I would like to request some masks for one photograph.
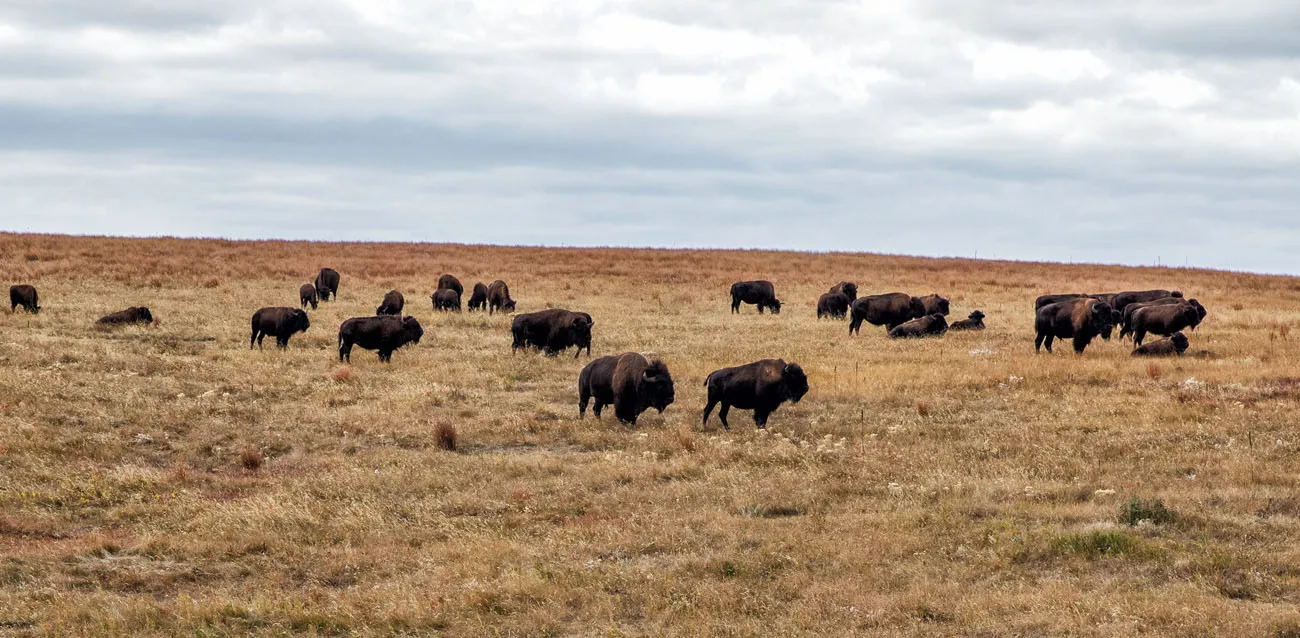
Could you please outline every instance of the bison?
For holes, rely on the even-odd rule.
[[[290,337],[297,332],[304,332],[309,328],[310,324],[307,312],[299,308],[283,307],[265,307],[258,310],[252,315],[251,325],[250,350],[256,344],[260,350],[264,336],[273,334],[278,348],[287,348]]]
[[[38,302],[38,294],[36,288],[30,285],[23,284],[21,285],[13,285],[10,289],[11,312],[15,312],[17,307],[21,306],[27,311],[31,313],[39,313],[40,309]]]
[[[851,304],[849,334],[859,333],[861,324],[865,321],[873,325],[884,326],[889,330],[911,319],[926,315],[925,306],[921,298],[911,296],[905,293],[898,292],[878,295],[871,295],[859,298]]]
[[[982,320],[987,316],[979,310],[975,310],[969,314],[968,318],[964,320],[958,320],[949,325],[949,330],[957,331],[974,330],[982,330],[986,328]]]
[[[934,313],[922,317],[910,320],[891,329],[888,333],[889,338],[915,338],[942,335],[948,330],[948,324],[943,314]]]
[[[798,363],[787,363],[781,359],[765,359],[741,366],[720,369],[711,373],[703,383],[707,388],[707,402],[703,412],[702,424],[706,425],[713,408],[720,403],[719,417],[725,429],[729,430],[727,416],[731,407],[753,410],[753,418],[758,428],[765,428],[769,415],[787,400],[796,403],[810,390],[807,378]]]
[[[454,276],[450,274],[442,274],[438,280],[436,289],[441,290],[446,289],[455,290],[458,296],[463,294],[464,289],[460,281]]]
[[[1139,309],[1152,306],[1167,305],[1176,305],[1186,301],[1203,310],[1200,306],[1199,302],[1195,299],[1187,300],[1181,297],[1165,297],[1155,300],[1128,304],[1121,314],[1121,318],[1119,322],[1121,329],[1119,336],[1122,338],[1132,333],[1132,317]]]
[[[314,311],[318,308],[318,297],[316,287],[311,283],[305,283],[300,288],[300,299],[301,307],[305,309],[309,304]]]
[[[338,272],[331,268],[322,268],[315,280],[314,285],[321,301],[328,301],[332,298],[336,299],[339,286],[340,276]]]
[[[594,399],[593,413],[599,418],[605,405],[613,404],[615,414],[620,422],[635,425],[639,414],[652,407],[662,414],[665,409],[674,402],[674,385],[666,364],[657,359],[651,359],[642,354],[630,352],[615,356],[606,356],[592,360],[581,370],[578,381],[580,418],[584,417],[589,400]]]
[[[519,315],[513,319],[511,331],[513,337],[512,352],[522,348],[532,347],[543,350],[548,356],[554,356],[569,347],[576,346],[575,360],[585,347],[590,357],[591,339],[591,332],[594,321],[588,313],[574,312],[564,309],[548,309]]]
[[[851,301],[845,294],[837,292],[829,292],[821,295],[818,300],[817,305],[817,318],[829,317],[833,319],[844,319],[847,315],[848,309]]]
[[[469,298],[467,306],[469,311],[477,310],[482,311],[487,310],[488,294],[488,287],[481,282],[477,282],[473,287],[471,297]]]
[[[1110,304],[1114,309],[1122,313],[1129,304],[1146,302],[1168,297],[1183,297],[1183,293],[1179,291],[1158,290],[1136,291],[1126,291],[1115,294]]]
[[[376,311],[376,315],[400,315],[404,306],[404,297],[400,291],[394,289],[386,293]]]
[[[738,282],[733,284],[730,290],[732,299],[731,308],[733,313],[738,313],[741,302],[756,305],[759,313],[762,314],[765,308],[771,310],[773,314],[780,314],[781,302],[776,298],[773,284],[769,281],[763,280]]]
[[[1036,353],[1043,345],[1051,354],[1054,338],[1072,338],[1075,352],[1081,354],[1096,336],[1108,336],[1115,323],[1112,308],[1104,302],[1087,297],[1082,297],[1046,305],[1037,311],[1035,323],[1036,332],[1035,345]]]
[[[515,300],[511,299],[507,284],[501,280],[496,280],[489,285],[487,290],[489,315],[493,314],[495,311],[500,310],[504,312],[514,312],[516,308]]]
[[[448,311],[461,312],[460,294],[453,288],[441,288],[433,293],[431,296],[432,303],[435,311]]]
[[[152,323],[154,319],[150,311],[147,307],[131,307],[126,309],[106,315],[98,319],[96,323],[103,325],[119,325],[133,323]]]
[[[1135,346],[1140,346],[1148,333],[1167,336],[1187,328],[1195,328],[1201,321],[1205,309],[1198,303],[1185,302],[1180,304],[1151,306],[1139,309],[1133,314],[1130,322]]]
[[[1150,356],[1154,357],[1181,356],[1189,346],[1189,339],[1181,332],[1177,332],[1167,338],[1137,347],[1132,353],[1132,356]]]
[[[829,289],[828,293],[833,294],[839,293],[844,295],[851,302],[857,298],[858,288],[855,283],[844,281],[842,281]]]
[[[338,336],[340,362],[350,362],[350,353],[354,345],[370,350],[378,350],[379,362],[390,362],[393,351],[409,343],[418,344],[423,334],[423,330],[417,319],[411,316],[402,317],[389,315],[366,317],[356,317],[348,319],[341,324]]]

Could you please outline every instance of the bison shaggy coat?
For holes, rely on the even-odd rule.
[[[897,292],[878,295],[871,295],[859,298],[852,303],[850,309],[850,319],[849,334],[859,333],[861,325],[864,321],[873,325],[884,326],[889,330],[911,319],[926,315],[924,304],[921,298],[911,296],[905,293]]]
[[[741,303],[753,304],[757,306],[759,314],[763,313],[764,309],[770,309],[773,314],[779,314],[781,309],[781,303],[776,297],[773,284],[769,281],[763,280],[737,282],[732,285],[730,290],[732,302],[731,309],[733,313],[738,313]]]
[[[470,311],[478,310],[483,311],[487,310],[488,294],[488,289],[486,285],[481,282],[477,282],[474,286],[470,297],[467,304],[467,309]]]
[[[838,293],[844,295],[851,302],[857,298],[858,288],[855,283],[843,281],[830,288],[829,293],[834,294]]]
[[[286,348],[291,336],[298,332],[305,332],[310,326],[308,315],[304,310],[298,308],[282,307],[265,307],[258,310],[252,315],[251,325],[250,350],[255,344],[261,350],[263,337],[269,335],[275,336],[277,348]]]
[[[702,415],[702,424],[706,425],[714,406],[720,404],[719,418],[725,429],[729,429],[727,417],[731,407],[753,410],[753,418],[758,428],[765,428],[769,416],[786,400],[796,403],[805,396],[809,389],[807,377],[796,362],[787,363],[780,359],[765,359],[741,366],[720,369],[710,374],[704,384],[707,388],[707,402]]]
[[[438,280],[436,289],[439,290],[448,289],[456,291],[458,295],[463,295],[464,288],[459,280],[454,276],[450,274],[442,274]]]
[[[580,418],[584,417],[589,400],[594,399],[593,411],[598,419],[605,405],[613,405],[616,416],[620,422],[635,425],[639,415],[649,408],[656,408],[660,414],[674,401],[674,385],[666,364],[657,359],[650,359],[641,353],[628,353],[594,359],[581,370],[578,381]]]
[[[1073,338],[1073,346],[1076,353],[1081,354],[1097,335],[1109,336],[1114,320],[1112,309],[1107,303],[1087,297],[1050,304],[1039,309],[1036,314],[1035,327],[1036,331],[1035,348],[1037,353],[1042,345],[1051,353],[1054,339]]]
[[[339,273],[335,270],[327,267],[322,269],[314,281],[314,285],[321,301],[328,301],[332,298],[336,299],[339,287],[340,277]]]
[[[461,312],[460,294],[453,288],[443,288],[434,292],[431,296],[433,306],[436,311],[446,311]]]
[[[152,323],[154,319],[150,311],[147,307],[131,307],[126,309],[106,315],[98,319],[96,323],[106,325],[118,325],[132,323]]]
[[[1189,346],[1189,339],[1181,332],[1176,332],[1168,338],[1140,346],[1133,351],[1132,356],[1149,356],[1153,357],[1166,356],[1181,356]]]
[[[982,320],[987,316],[979,310],[975,310],[969,314],[967,319],[956,321],[949,325],[949,330],[959,331],[972,330],[982,330],[986,328]]]
[[[417,319],[411,316],[402,317],[387,315],[366,317],[355,317],[346,320],[341,324],[338,337],[340,362],[350,362],[350,353],[354,345],[370,350],[378,350],[379,362],[390,362],[393,351],[409,343],[418,344],[423,334],[423,330]]]
[[[835,292],[829,292],[821,295],[818,300],[817,305],[817,318],[829,317],[835,319],[844,319],[847,315],[848,309],[851,301],[848,297],[841,293]]]
[[[500,310],[504,312],[514,312],[516,308],[516,303],[511,297],[507,284],[501,280],[496,280],[489,285],[487,290],[489,315],[493,314],[495,311]]]
[[[400,315],[404,306],[404,297],[400,291],[394,290],[390,290],[383,298],[380,305],[376,308],[376,315]]]
[[[313,310],[318,309],[318,297],[316,287],[311,283],[305,283],[300,288],[300,302],[302,309],[310,305]]]
[[[36,288],[30,285],[24,284],[10,286],[11,313],[17,310],[15,309],[21,306],[27,311],[33,313],[39,313],[40,309],[38,302],[38,294]]]
[[[513,319],[511,331],[513,337],[512,352],[522,348],[532,347],[542,350],[549,356],[554,356],[569,347],[576,347],[575,360],[585,347],[590,357],[591,345],[591,332],[594,321],[588,313],[574,312],[564,309],[548,309],[519,315]]]
[[[939,314],[946,316],[950,311],[950,304],[948,299],[936,294],[931,294],[920,298],[924,315]]]
[[[1194,305],[1189,301],[1177,304],[1150,306],[1139,309],[1132,315],[1131,326],[1135,346],[1140,346],[1148,333],[1166,336],[1179,332],[1187,328],[1193,328],[1201,322],[1204,310],[1198,302]]]
[[[890,330],[887,335],[891,338],[916,338],[943,335],[948,329],[948,325],[944,316],[938,313],[934,313],[922,317],[910,320]]]

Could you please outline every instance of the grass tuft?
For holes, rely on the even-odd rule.
[[[435,427],[435,436],[437,447],[442,450],[453,451],[457,450],[457,430],[455,426],[445,421],[439,421]]]

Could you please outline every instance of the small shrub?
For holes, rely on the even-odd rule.
[[[1147,364],[1146,373],[1149,378],[1157,380],[1161,378],[1162,374],[1162,370],[1159,364],[1153,362]]]
[[[1166,507],[1162,499],[1153,499],[1147,502],[1134,497],[1120,506],[1118,521],[1122,525],[1135,526],[1144,519],[1158,525],[1173,522],[1176,518],[1176,513]]]
[[[1053,554],[1077,554],[1093,560],[1103,556],[1122,556],[1146,553],[1141,540],[1125,532],[1097,530],[1089,533],[1071,534],[1054,538],[1050,544]]]
[[[457,433],[456,428],[452,424],[445,422],[439,422],[435,428],[435,437],[438,448],[449,451],[455,451],[457,446]]]
[[[214,277],[205,280],[202,284],[204,288],[211,289],[218,288],[220,285],[220,280]]]
[[[264,455],[259,450],[249,449],[242,452],[240,456],[240,462],[243,468],[252,472],[256,472],[263,466],[265,459]]]
[[[346,383],[354,380],[354,375],[350,366],[341,366],[331,372],[330,376],[333,381],[341,383]]]
[[[677,442],[682,449],[688,452],[693,452],[696,448],[696,437],[694,431],[688,427],[684,426],[677,431]]]
[[[931,404],[927,401],[922,401],[918,400],[916,403],[916,407],[918,414],[922,417],[928,417],[931,413],[932,408]]]

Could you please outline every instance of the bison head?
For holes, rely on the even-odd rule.
[[[574,343],[579,349],[586,348],[590,348],[591,340],[591,331],[594,321],[588,313],[578,312],[573,314],[572,322],[569,328]]]
[[[782,371],[782,380],[784,384],[786,392],[786,396],[794,403],[798,403],[809,390],[809,386],[806,375],[800,366],[796,363],[792,363],[785,364]]]
[[[924,314],[941,314],[945,316],[949,314],[949,300],[937,294],[932,294],[921,298],[922,303],[924,310]]]
[[[501,304],[500,309],[506,312],[515,312],[516,308],[516,303],[513,299],[509,299]]]
[[[1189,325],[1194,331],[1198,325],[1202,322],[1207,315],[1206,309],[1199,303],[1197,299],[1193,298],[1187,301],[1197,312],[1197,319]]]
[[[768,302],[767,306],[773,314],[780,314],[782,303],[777,299],[773,298],[770,302]]]
[[[154,319],[150,311],[147,307],[142,307],[137,311],[137,315],[140,320],[146,323],[153,323]]]
[[[946,319],[943,314],[938,313],[929,314],[929,320],[928,332],[931,334],[942,334],[946,332],[948,328],[948,325]]]
[[[979,310],[975,310],[969,314],[968,318],[972,321],[979,322],[983,320],[987,316]]]
[[[295,331],[305,332],[310,327],[310,322],[307,313],[300,309],[294,309],[292,315],[291,323]]]
[[[1170,338],[1176,350],[1179,354],[1183,353],[1189,346],[1189,340],[1182,332],[1178,332],[1173,335]]]
[[[1093,301],[1091,309],[1091,320],[1099,335],[1106,340],[1110,340],[1113,329],[1117,322],[1116,316],[1117,312],[1109,305],[1101,301]]]
[[[644,370],[640,385],[645,404],[655,408],[660,414],[673,403],[675,398],[673,382],[667,367],[662,361],[655,360]]]
[[[420,324],[416,318],[412,316],[406,316],[401,319],[402,343],[413,343],[418,344],[424,332]]]
[[[910,314],[909,318],[919,318],[926,315],[926,305],[924,299],[920,297],[911,297],[910,302]]]
[[[857,299],[858,289],[855,283],[849,282],[841,282],[837,287],[841,293],[851,301]]]

